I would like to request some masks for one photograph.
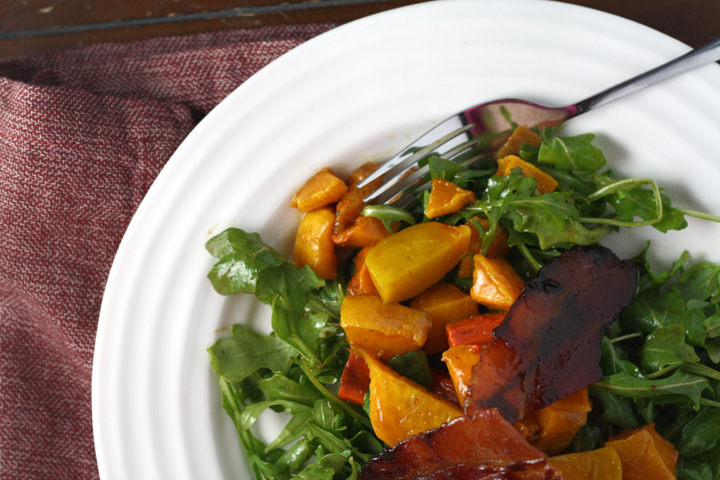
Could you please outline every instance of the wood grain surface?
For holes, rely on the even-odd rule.
[[[416,0],[152,0],[0,0],[0,58],[9,58],[33,53],[54,51],[111,41],[125,41],[150,37],[179,35],[223,29],[250,28],[287,23],[328,22],[346,22],[378,12],[420,2]],[[585,6],[633,20],[667,34],[693,47],[701,45],[720,35],[720,0],[564,0],[568,3]]]

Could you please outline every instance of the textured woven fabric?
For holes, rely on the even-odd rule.
[[[115,252],[132,215],[161,168],[186,135],[212,107],[264,65],[295,46],[333,26],[313,24],[234,31],[97,46],[0,62],[0,479],[82,479],[98,477],[93,444],[90,399],[92,357],[98,315],[105,282]]]

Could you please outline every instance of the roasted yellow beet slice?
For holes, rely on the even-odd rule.
[[[578,453],[574,453],[556,456],[550,458],[550,463],[562,472],[564,480],[623,480],[623,472],[620,458],[614,448],[604,447],[599,449]],[[647,477],[647,480],[653,477]]]
[[[368,367],[370,376],[370,419],[374,430],[379,439],[392,446],[414,435],[434,429],[451,420],[463,416],[464,412],[458,406],[394,371],[368,353],[361,350],[355,352],[364,359]]]
[[[410,307],[423,311],[429,314],[432,326],[423,349],[428,355],[439,353],[449,348],[445,327],[452,322],[469,318],[478,314],[478,304],[467,294],[452,284],[441,283],[433,286],[410,301]]]
[[[469,244],[471,232],[467,225],[453,226],[437,222],[427,222],[404,229],[380,241],[368,252],[365,262],[375,285],[384,302],[395,303],[407,300],[418,295],[436,283],[458,263],[467,250]]]
[[[385,304],[380,297],[371,295],[348,295],[343,301],[341,308],[341,326],[345,332],[349,344],[354,348],[359,348],[371,353],[375,357],[386,361],[394,356],[420,349],[426,341],[431,325],[429,316],[424,312],[398,304]]]

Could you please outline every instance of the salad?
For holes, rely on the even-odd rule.
[[[208,241],[205,247],[218,260],[208,276],[218,294],[251,294],[272,308],[272,333],[266,336],[238,323],[208,350],[217,375],[224,403],[257,479],[430,478],[651,478],[720,479],[720,265],[693,262],[686,251],[667,271],[656,271],[648,259],[652,244],[630,259],[620,259],[598,242],[628,227],[646,227],[663,231],[685,229],[687,215],[718,221],[717,217],[676,207],[651,178],[615,178],[590,134],[566,137],[556,128],[530,128],[514,124],[508,133],[483,136],[468,157],[481,159],[469,165],[435,156],[426,159],[429,190],[419,192],[405,208],[365,204],[362,199],[377,186],[357,187],[377,166],[368,163],[345,177],[328,169],[317,172],[294,197],[291,206],[303,212],[291,259],[265,244],[258,234],[231,227]],[[260,415],[279,413],[288,420],[276,438],[264,443],[254,427]]]

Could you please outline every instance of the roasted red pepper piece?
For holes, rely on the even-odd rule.
[[[546,456],[527,442],[517,430],[494,409],[479,410],[472,416],[461,417],[423,434],[411,437],[386,450],[364,466],[359,477],[362,480],[408,480],[412,479],[435,480],[490,480],[557,480],[561,478],[560,472],[550,464]]]
[[[356,356],[352,350],[350,350],[349,358],[343,371],[340,381],[340,387],[338,393],[338,397],[345,400],[359,405],[363,405],[365,396],[369,389],[370,379],[369,370],[364,360]]]
[[[493,332],[503,321],[505,317],[506,313],[486,313],[448,324],[446,328],[446,334],[450,348],[459,345],[480,345],[491,341],[493,337]]]
[[[493,341],[481,346],[481,360],[474,366],[466,408],[469,413],[487,408],[497,408],[506,420],[513,424],[527,413],[548,405],[601,379],[602,373],[599,365],[601,354],[600,346],[603,333],[635,295],[638,272],[630,262],[620,260],[608,249],[598,246],[575,248],[562,254],[541,270],[536,279],[529,282],[523,293],[513,305],[502,324],[495,329]]]

